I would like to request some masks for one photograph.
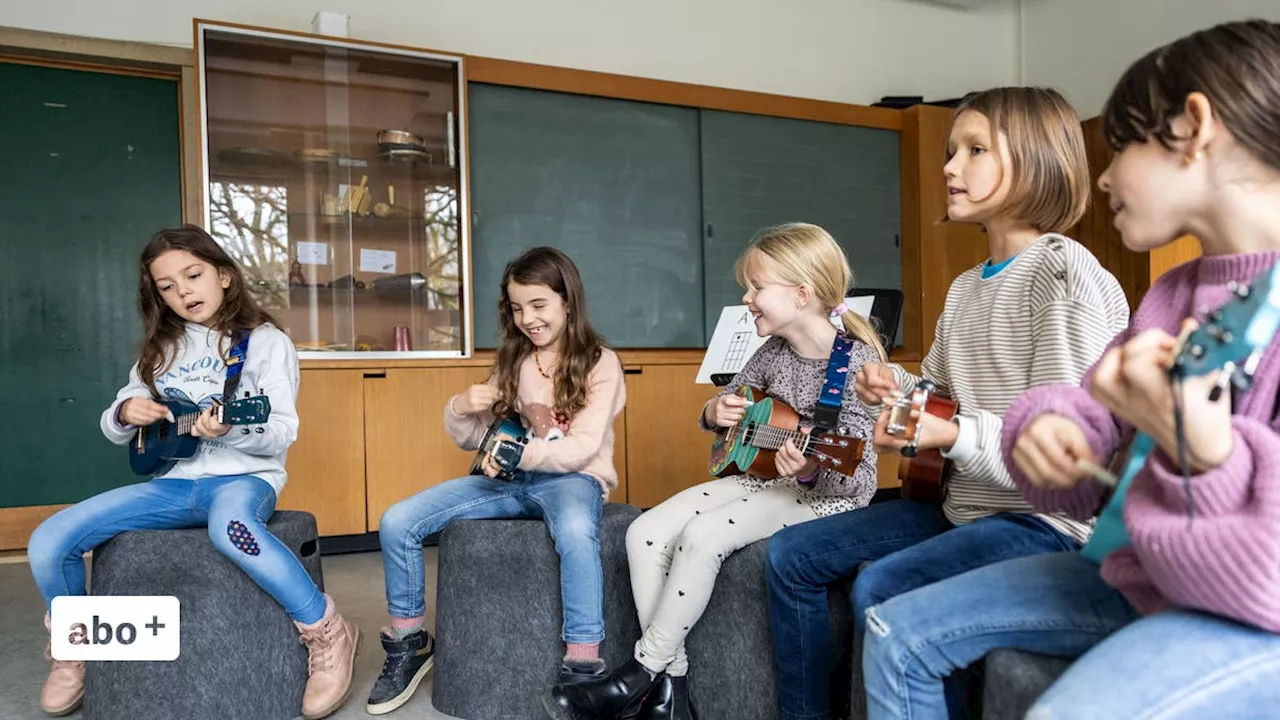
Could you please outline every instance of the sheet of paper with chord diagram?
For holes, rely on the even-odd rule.
[[[736,373],[743,367],[756,350],[766,342],[769,337],[758,336],[755,330],[754,318],[745,305],[736,305],[723,308],[695,381],[699,384],[711,384],[711,374]],[[865,317],[869,317],[875,298],[870,295],[846,298],[846,303],[851,310]]]

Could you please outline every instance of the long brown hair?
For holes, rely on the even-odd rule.
[[[185,329],[185,321],[170,309],[161,296],[151,275],[150,265],[164,253],[173,250],[185,251],[213,266],[216,272],[230,276],[230,286],[225,289],[222,302],[215,313],[212,329],[221,332],[228,341],[226,347],[218,348],[224,359],[230,348],[229,335],[236,330],[252,330],[265,323],[279,324],[249,293],[240,267],[206,231],[197,226],[188,224],[181,227],[162,230],[155,234],[142,251],[140,258],[138,308],[144,330],[138,364],[140,380],[158,397],[155,380],[173,360]]]
[[[952,113],[952,124],[966,110],[974,111],[986,117],[991,129],[992,150],[999,156],[1000,132],[1008,139],[1011,162],[1011,178],[1010,191],[1001,212],[1008,213],[1039,231],[1062,233],[1077,224],[1087,209],[1091,194],[1091,182],[1082,127],[1077,113],[1059,92],[1048,88],[1018,86],[993,88],[966,96]]]
[[[560,357],[553,376],[555,409],[571,417],[587,405],[588,377],[601,356],[605,343],[589,323],[586,310],[584,286],[577,268],[564,253],[552,247],[535,247],[507,265],[502,278],[498,307],[501,341],[491,372],[497,379],[501,398],[494,408],[495,415],[504,416],[514,414],[521,365],[535,347],[515,323],[507,286],[513,282],[522,285],[544,285],[556,292],[563,301],[567,316],[560,342]]]
[[[1195,91],[1206,95],[1216,115],[1236,140],[1260,161],[1280,172],[1280,51],[1280,24],[1259,19],[1223,24],[1185,36],[1138,59],[1121,77],[1106,103],[1102,117],[1104,136],[1111,149],[1118,152],[1131,143],[1143,143],[1152,138],[1171,151],[1177,138],[1172,126],[1173,121],[1184,113],[1187,97]]]

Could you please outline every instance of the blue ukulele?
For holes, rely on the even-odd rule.
[[[469,471],[469,475],[478,476],[484,475],[483,462],[486,457],[491,458],[499,469],[497,479],[509,480],[513,479],[528,439],[528,432],[517,418],[495,418],[481,441],[480,446]]]
[[[1231,385],[1243,392],[1251,386],[1254,374],[1263,354],[1280,327],[1280,263],[1259,275],[1252,285],[1228,284],[1233,297],[1206,318],[1206,323],[1182,338],[1169,371],[1171,378],[1203,376],[1221,370],[1220,379],[1210,398],[1215,400]],[[1112,468],[1118,478],[1110,498],[1099,515],[1095,530],[1081,553],[1098,564],[1112,551],[1130,543],[1123,517],[1125,496],[1134,476],[1141,470],[1156,447],[1154,439],[1145,433],[1136,432],[1127,449],[1117,453]]]
[[[130,468],[138,475],[154,475],[166,472],[180,460],[194,456],[200,438],[190,435],[202,409],[187,399],[169,397],[156,401],[169,408],[175,420],[162,419],[150,425],[138,428],[134,439],[129,445]],[[264,393],[252,398],[247,396],[223,405],[214,405],[214,415],[222,425],[254,425],[266,423],[271,413],[270,400]]]

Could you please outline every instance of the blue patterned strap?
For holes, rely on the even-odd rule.
[[[226,365],[226,377],[222,397],[222,401],[224,405],[233,401],[237,391],[247,352],[250,334],[248,331],[240,330],[234,334],[235,342],[228,357]]]
[[[852,340],[841,333],[837,333],[832,348],[823,388],[815,407],[814,418],[816,427],[832,431],[839,426],[839,418],[851,361],[853,346]]]

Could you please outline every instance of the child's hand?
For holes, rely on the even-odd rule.
[[[794,440],[788,439],[783,444],[775,455],[775,465],[779,476],[805,476],[809,475],[811,460],[802,454]],[[808,433],[806,428],[801,432]]]
[[[925,412],[919,414],[919,419],[915,430],[917,452],[934,449],[949,450],[954,444],[958,436],[959,428],[955,423]],[[877,454],[891,454],[898,453],[909,444],[906,438],[891,435],[886,431],[891,409],[886,406],[882,410],[874,430],[873,445]]]
[[[220,423],[215,416],[216,407],[209,407],[199,415],[193,427],[191,434],[196,437],[209,438],[214,438],[223,436],[230,430],[230,426]]]
[[[1074,486],[1081,480],[1090,476],[1090,472],[1077,467],[1077,461],[1084,460],[1095,465],[1098,463],[1081,428],[1072,420],[1054,413],[1045,413],[1034,419],[1019,435],[1012,452],[1013,461],[1033,485],[1054,489],[1066,489]]]
[[[898,385],[894,372],[889,366],[879,363],[865,363],[859,370],[855,379],[855,390],[860,400],[867,405],[880,405],[898,390]]]
[[[1096,366],[1089,393],[1114,414],[1152,437],[1171,458],[1177,458],[1177,444],[1173,413],[1173,390],[1167,371],[1177,343],[1176,338],[1158,328],[1141,333],[1123,345],[1107,352]],[[1223,392],[1217,402],[1210,402],[1208,396],[1217,379],[1216,373],[1209,376],[1188,378],[1182,384],[1183,416],[1188,461],[1194,472],[1204,472],[1222,463],[1232,452],[1234,439],[1230,421],[1231,405],[1229,392]]]
[[[167,406],[144,397],[135,397],[127,400],[123,403],[117,413],[118,417],[124,424],[138,427],[147,426],[166,418],[173,420],[172,414]]]
[[[748,401],[740,395],[730,393],[721,396],[708,405],[704,413],[709,425],[720,427],[729,427],[738,422],[744,417]]]
[[[495,478],[501,473],[502,469],[495,459],[490,455],[486,454],[481,461],[481,470],[486,477]],[[505,433],[498,434],[498,441],[505,440],[515,441],[516,439]]]
[[[499,392],[493,386],[485,384],[477,384],[471,386],[453,401],[453,410],[460,415],[475,415],[490,410],[499,398]]]

